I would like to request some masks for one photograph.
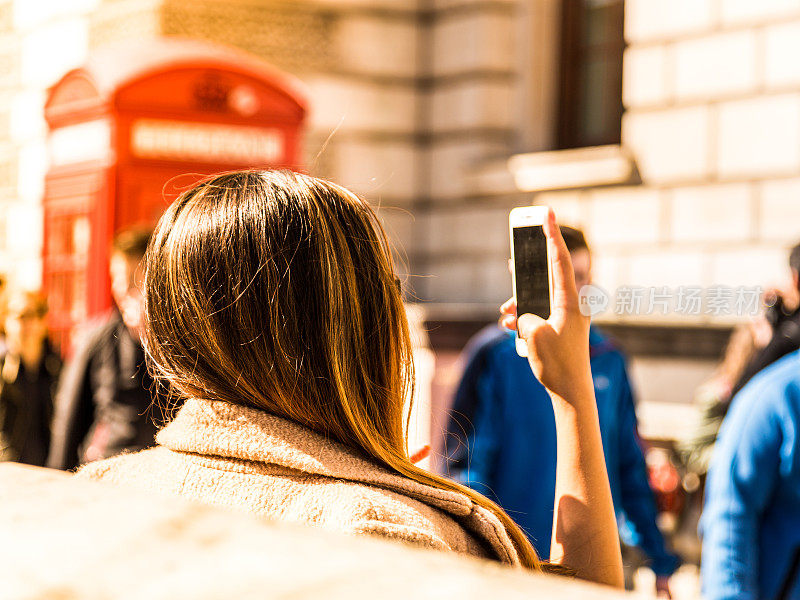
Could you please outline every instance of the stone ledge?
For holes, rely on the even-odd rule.
[[[596,325],[614,340],[628,357],[679,358],[706,360],[719,360],[732,332],[732,325],[702,325],[671,323],[658,324],[652,323],[631,323],[603,321]],[[497,306],[488,304],[460,305],[431,305],[424,305],[426,312],[425,328],[430,339],[430,345],[434,351],[460,351],[471,337],[485,326],[496,322]]]
[[[439,600],[444,589],[453,598],[481,600],[492,597],[514,598],[624,598],[629,596],[602,587],[557,577],[523,573],[487,562],[431,551],[418,550],[383,541],[343,536],[303,527],[270,523],[206,506],[151,495],[101,483],[76,479],[60,472],[9,463],[0,464],[0,531],[4,532],[0,552],[0,578],[4,600],[36,598],[64,598],[178,600],[282,598],[323,598],[330,599],[378,598],[390,600],[424,599]]]
[[[603,146],[514,155],[508,161],[508,168],[512,173],[518,190],[530,192],[638,183],[638,177],[634,162],[627,150],[618,145]]]

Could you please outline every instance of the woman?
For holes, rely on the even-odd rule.
[[[157,376],[187,399],[174,421],[157,434],[158,448],[87,465],[81,475],[131,485],[288,521],[310,524],[343,532],[375,535],[431,548],[455,551],[540,570],[540,561],[522,532],[500,508],[479,494],[413,465],[405,445],[404,397],[412,379],[408,327],[385,236],[369,205],[342,187],[307,176],[282,172],[237,172],[215,176],[182,194],[159,221],[146,257],[144,344]],[[531,364],[552,393],[559,424],[559,484],[556,491],[556,523],[551,563],[594,581],[621,585],[619,550],[601,446],[588,359],[588,320],[580,315],[569,256],[553,219],[546,226],[554,259],[556,297],[552,318],[546,322],[527,315],[518,324],[530,347]],[[503,324],[515,327],[514,305],[503,306]]]

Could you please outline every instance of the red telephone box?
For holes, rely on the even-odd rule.
[[[113,45],[95,53],[83,67],[70,71],[50,89],[44,110],[49,129],[50,166],[45,181],[43,282],[50,304],[51,327],[56,341],[66,350],[72,327],[109,309],[111,305],[108,258],[111,239],[116,232],[131,226],[152,225],[179,192],[203,175],[241,168],[300,168],[300,133],[306,113],[306,100],[298,81],[244,52],[199,41],[174,38],[158,38]]]

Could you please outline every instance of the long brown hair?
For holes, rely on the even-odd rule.
[[[525,566],[539,569],[539,560],[525,535],[499,507],[476,492],[416,466],[407,457],[404,399],[412,392],[413,370],[409,330],[385,234],[376,216],[367,203],[339,185],[292,172],[246,171],[217,175],[184,192],[169,208],[156,227],[146,258],[144,343],[155,374],[184,396],[227,401],[254,407],[292,420],[335,439],[412,480],[442,489],[461,492],[497,515],[506,528]]]

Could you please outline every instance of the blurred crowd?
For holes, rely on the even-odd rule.
[[[153,445],[158,425],[163,424],[164,402],[159,400],[153,381],[146,369],[140,335],[143,305],[140,264],[150,236],[149,230],[132,229],[120,232],[114,239],[110,254],[109,269],[114,306],[111,312],[91,322],[82,324],[72,348],[58,352],[48,340],[46,299],[39,291],[4,290],[5,307],[0,414],[3,459],[71,471],[82,464],[128,451],[140,450]]]
[[[590,336],[591,364],[606,463],[619,525],[627,588],[632,589],[636,568],[647,564],[655,574],[655,594],[671,598],[670,579],[682,562],[701,561],[704,598],[795,598],[800,583],[800,458],[797,444],[800,404],[800,243],[789,254],[790,281],[783,287],[765,291],[761,314],[734,328],[722,358],[712,377],[697,389],[693,402],[697,418],[675,433],[674,444],[667,448],[653,446],[638,436],[634,394],[627,374],[626,359],[615,343],[593,324]],[[556,442],[552,408],[545,390],[515,351],[514,333],[491,324],[469,342],[462,356],[464,369],[456,390],[444,442],[447,474],[493,498],[520,522],[539,552],[549,551],[554,516],[546,505],[555,485]],[[562,233],[570,251],[578,287],[592,283],[590,250],[582,231],[562,226]],[[702,557],[696,551],[702,539]]]
[[[682,563],[701,561],[704,596],[711,598],[796,598],[800,592],[800,464],[797,438],[800,427],[800,244],[789,255],[790,284],[765,293],[761,315],[733,328],[726,350],[712,378],[697,389],[694,400],[697,422],[676,433],[673,447],[653,448],[638,435],[635,393],[629,379],[626,357],[614,341],[593,324],[589,336],[591,368],[606,466],[622,544],[627,588],[632,586],[635,570],[646,564],[655,572],[655,593],[671,596],[670,578]],[[83,325],[71,348],[56,349],[48,339],[47,298],[37,291],[3,288],[2,344],[0,348],[0,456],[5,460],[71,471],[86,463],[153,446],[155,433],[181,407],[174,395],[155,384],[147,369],[141,337],[143,320],[142,265],[151,231],[137,229],[120,232],[113,241],[109,265],[114,308],[100,319]],[[549,394],[515,350],[514,333],[491,324],[472,339],[463,351],[463,370],[454,394],[444,441],[443,474],[494,500],[516,521],[540,556],[549,556],[554,520],[552,500],[556,484],[556,429]],[[561,225],[579,289],[592,282],[592,253],[582,231]],[[699,539],[703,541],[701,558],[681,538]]]

